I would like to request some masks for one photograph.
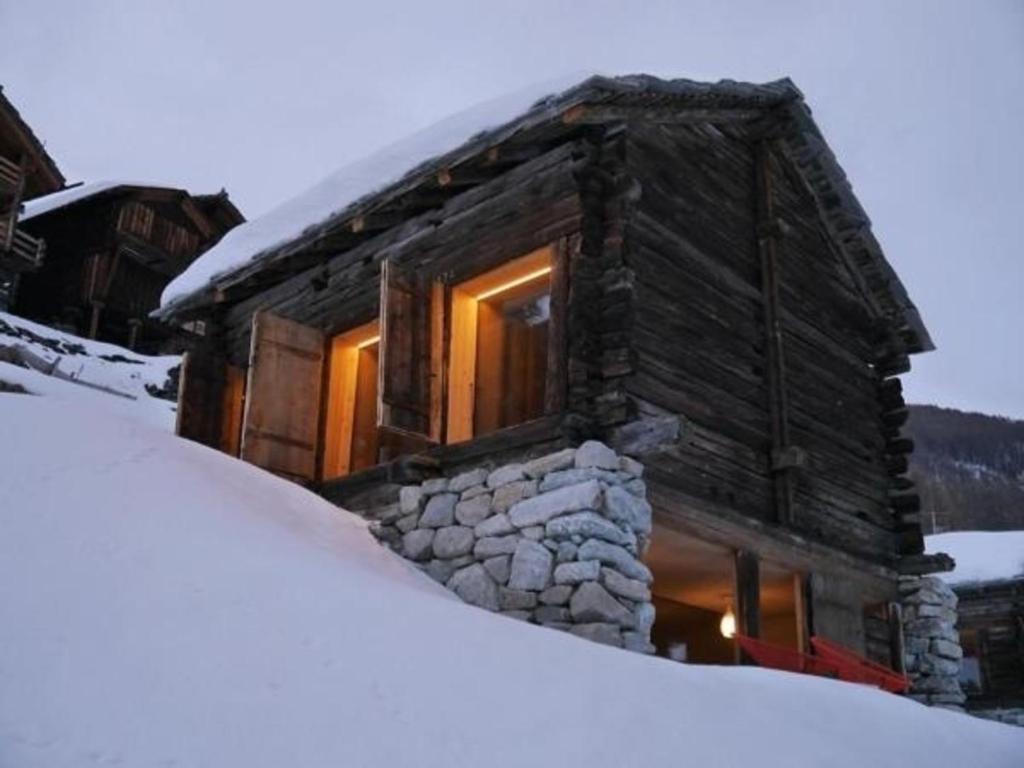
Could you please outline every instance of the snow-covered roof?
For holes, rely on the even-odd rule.
[[[86,183],[27,201],[23,203],[23,211],[19,217],[19,221],[25,221],[52,211],[121,187],[151,187],[155,185],[126,181],[104,180]]]
[[[276,268],[331,227],[336,227],[407,189],[434,177],[437,171],[478,155],[515,135],[559,121],[569,110],[580,105],[649,106],[677,109],[718,108],[762,111],[774,107],[782,107],[789,122],[789,150],[808,177],[813,193],[821,198],[833,228],[846,233],[842,245],[865,273],[881,306],[902,332],[910,352],[932,349],[932,342],[914,306],[870,230],[869,219],[857,201],[843,171],[818,130],[798,88],[788,78],[761,85],[731,81],[704,83],[684,79],[664,80],[646,75],[572,77],[541,83],[470,108],[329,175],[318,184],[259,217],[237,227],[166,286],[156,316],[168,319],[185,309],[200,306],[234,278],[263,268],[273,260]]]
[[[1000,531],[996,532],[963,531],[938,534],[926,537],[926,552],[931,553],[944,552],[952,556],[956,564],[954,571],[938,575],[949,584],[1000,580],[1024,576],[1024,531]]]
[[[342,219],[361,202],[415,174],[435,160],[493,132],[496,141],[532,116],[542,119],[553,117],[569,106],[583,101],[596,90],[638,91],[659,88],[718,98],[752,98],[782,100],[800,94],[787,80],[758,87],[724,80],[716,85],[685,80],[664,81],[645,76],[629,78],[607,78],[599,75],[585,76],[578,74],[543,82],[476,105],[355,162],[338,169],[316,185],[265,214],[234,229],[165,288],[161,302],[167,308],[261,256],[302,236],[311,228],[326,221]]]

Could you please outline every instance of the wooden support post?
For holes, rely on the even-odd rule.
[[[759,559],[756,554],[747,550],[736,550],[735,555],[735,587],[736,603],[735,612],[737,633],[745,636],[757,638],[760,634],[760,610]],[[738,663],[746,663],[744,656],[740,653],[737,645]]]
[[[91,315],[88,336],[91,340],[97,337],[99,321],[101,312],[104,305],[102,301],[94,300],[91,304]]]
[[[761,270],[768,400],[772,439],[771,470],[773,477],[774,517],[779,524],[788,525],[792,523],[794,476],[798,463],[786,459],[792,452],[790,448],[783,340],[779,303],[779,283],[776,242],[779,232],[779,225],[775,216],[770,163],[770,148],[767,141],[761,141],[756,144],[755,177],[757,239]]]
[[[129,332],[128,348],[134,350],[138,341],[139,332],[143,321],[137,318],[128,319]]]
[[[809,599],[806,577],[800,573],[794,573],[792,579],[796,626],[797,644],[799,652],[808,653],[810,648],[809,638],[811,634],[810,627]]]
[[[904,638],[902,615],[902,606],[896,602],[890,602],[887,607],[887,615],[889,627],[890,653],[890,667],[899,674],[906,674]]]

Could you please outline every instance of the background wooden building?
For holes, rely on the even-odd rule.
[[[0,87],[0,310],[8,307],[18,274],[39,268],[45,255],[45,244],[18,225],[22,202],[59,190],[64,184],[64,177],[39,140]]]
[[[297,228],[294,237],[255,246],[209,283],[172,297],[160,315],[174,321],[205,320],[205,345],[186,360],[180,401],[179,432],[315,486],[330,498],[355,508],[394,493],[401,480],[512,460],[595,437],[642,461],[656,523],[649,553],[659,617],[653,632],[662,653],[685,637],[695,661],[724,661],[734,654],[716,630],[722,613],[735,611],[739,631],[802,649],[813,631],[889,662],[898,575],[938,567],[923,553],[916,498],[905,475],[911,443],[899,434],[907,415],[898,375],[909,370],[908,355],[932,348],[928,333],[873,236],[869,222],[795,86],[787,80],[763,85],[669,81],[641,77],[590,79],[428,159],[394,181]]]
[[[194,197],[184,190],[115,182],[99,182],[69,188],[26,204],[21,220],[22,229],[47,243],[47,258],[40,268],[21,277],[12,310],[18,314],[83,335],[154,352],[167,336],[167,329],[149,318],[165,285],[244,218],[224,193]]]
[[[953,586],[958,598],[959,632],[964,654],[961,670],[961,683],[967,698],[967,709],[987,713],[1014,712],[1017,724],[1024,725],[1024,577],[979,582],[967,582]]]

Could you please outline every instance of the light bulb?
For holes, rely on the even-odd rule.
[[[734,613],[730,607],[722,617],[720,623],[720,630],[722,635],[726,638],[730,639],[734,637],[736,633],[736,622]]]

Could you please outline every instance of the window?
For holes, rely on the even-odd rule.
[[[464,440],[541,417],[545,412],[549,383],[549,340],[551,333],[552,276],[554,267],[553,248],[545,247],[453,287],[451,295],[451,327],[449,358],[448,420],[447,431],[448,443]]]
[[[323,433],[324,443],[322,477],[327,480],[378,464],[377,396],[378,392],[379,324],[375,321],[331,338],[329,346],[327,400]]]
[[[979,654],[979,640],[977,630],[968,628],[961,628],[959,632],[961,645],[963,653],[959,675],[959,680],[964,693],[970,696],[980,694],[984,691],[983,677]]]

